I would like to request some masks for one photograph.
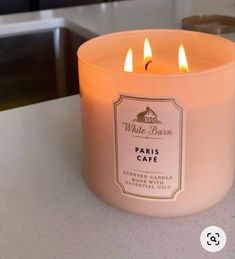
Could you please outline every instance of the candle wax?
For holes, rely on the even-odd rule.
[[[133,59],[133,63],[134,71],[132,72],[139,73],[162,74],[179,73],[178,63],[178,59],[177,55],[163,54],[158,54],[157,57],[153,57],[153,61],[148,65],[148,71],[145,70],[145,64],[143,58],[143,56],[139,55],[134,55]],[[188,56],[189,72],[196,72],[203,71],[213,68],[211,67],[216,67],[216,63],[206,60],[195,57]],[[123,71],[125,58],[124,54],[123,57],[112,57],[108,59],[102,60],[96,64],[106,69],[118,71]]]

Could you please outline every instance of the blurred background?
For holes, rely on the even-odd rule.
[[[84,5],[100,3],[107,2],[114,2],[111,0],[103,0],[105,1],[99,0],[1,0],[0,3],[0,14],[5,14],[21,12],[33,11],[46,9],[68,7],[80,5]],[[117,1],[121,1],[123,0],[119,0]]]
[[[200,21],[200,28],[204,30],[208,26],[215,33],[235,41],[235,0],[131,0],[127,1],[95,0],[0,0],[0,111],[72,95],[79,93],[79,84],[77,60],[76,52],[79,46],[86,41],[98,35],[112,32],[135,29],[161,28],[182,28],[182,18],[197,15],[222,15],[226,17],[219,20]],[[230,34],[226,30],[228,24]]]

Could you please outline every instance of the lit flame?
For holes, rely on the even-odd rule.
[[[133,72],[133,55],[132,50],[130,47],[129,49],[126,56],[124,67],[124,71],[127,72]]]
[[[179,48],[178,57],[179,71],[182,72],[189,72],[189,68],[186,55],[183,45],[181,44]]]
[[[145,64],[149,62],[150,61],[152,61],[152,51],[149,40],[146,38],[144,42],[144,60]]]

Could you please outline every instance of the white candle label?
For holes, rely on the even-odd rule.
[[[183,108],[178,104],[174,98],[146,98],[121,95],[119,99],[114,104],[114,122],[115,144],[115,179],[123,194],[150,199],[174,201],[178,193],[183,190],[184,148],[184,115]]]

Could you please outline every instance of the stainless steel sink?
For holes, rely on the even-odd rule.
[[[84,42],[94,36],[90,33],[83,30],[74,31],[67,27],[54,27],[52,28],[42,29],[35,31],[21,32],[20,34],[0,36],[0,110],[3,110],[26,105],[75,94],[79,92],[77,65],[77,57],[76,52],[78,47]]]

